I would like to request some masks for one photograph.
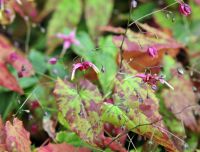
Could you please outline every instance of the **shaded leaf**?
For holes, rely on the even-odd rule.
[[[97,88],[92,84],[89,81],[85,80],[80,81],[79,88],[81,90],[77,90],[76,85],[69,82],[64,82],[60,79],[58,79],[56,85],[54,92],[57,98],[58,103],[59,105],[59,109],[62,113],[62,114],[68,122],[71,130],[72,130],[78,134],[83,140],[93,145],[96,145],[96,140],[98,136],[102,133],[102,124],[99,119],[99,115],[101,114],[100,109],[100,107],[103,101],[101,96]]]
[[[50,144],[52,143],[48,144],[47,146],[42,147],[38,149],[38,152],[69,152],[67,151],[72,152],[90,152],[90,150],[86,148],[77,148],[71,145],[65,143],[59,144]]]
[[[113,5],[114,4],[113,0],[86,0],[85,3],[85,13],[86,23],[88,27],[90,33],[93,37],[93,38],[99,34],[99,27],[107,25],[110,19],[112,13]]]
[[[27,77],[33,74],[33,71],[32,66],[26,58],[14,48],[6,38],[2,36],[0,36],[0,53],[1,51],[0,58],[0,72],[2,73],[0,77],[0,85],[1,85],[7,88],[20,93],[23,93],[23,91],[20,87],[17,81],[13,75],[9,72],[6,65],[9,64],[11,64],[17,71],[18,72],[22,71],[23,77]],[[22,70],[23,68],[23,72]]]

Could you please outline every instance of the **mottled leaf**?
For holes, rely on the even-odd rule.
[[[156,143],[161,145],[165,147],[169,151],[177,151],[177,150],[170,138],[170,137],[166,130],[168,130],[164,126],[161,120],[161,116],[158,111],[158,100],[151,89],[144,85],[141,85],[141,81],[137,78],[129,78],[125,80],[123,79],[135,74],[137,73],[129,68],[127,64],[124,64],[126,71],[129,75],[118,76],[115,81],[115,86],[114,95],[115,105],[108,104],[103,106],[103,117],[102,119],[106,122],[108,122],[118,126],[124,126],[129,130],[148,138]]]
[[[31,152],[31,148],[30,135],[24,128],[22,123],[23,122],[14,117],[13,124],[10,123],[12,122],[7,121],[4,127],[1,118],[0,121],[0,151],[2,152],[6,151],[13,152],[15,151],[20,152]]]
[[[64,143],[60,144],[49,144],[46,146],[39,148],[37,152],[90,152],[90,150],[86,148],[77,148],[71,145]]]
[[[5,37],[1,36],[0,37],[0,70],[1,74],[0,79],[0,85],[17,92],[22,93],[23,93],[23,91],[20,87],[17,81],[13,75],[11,74],[7,68],[7,64],[10,64],[19,72],[23,70],[23,76],[26,77],[27,77],[33,74],[33,71],[32,66],[26,58],[20,52],[15,49]]]
[[[185,70],[184,69],[181,65],[176,63],[176,65],[171,65],[171,68],[168,68],[168,72],[170,72],[172,74],[170,79],[169,82],[174,87],[174,91],[170,91],[169,89],[165,89],[162,93],[166,107],[175,115],[175,117],[182,121],[183,121],[183,123],[193,131],[200,131],[200,124],[198,124],[198,122],[195,117],[195,114],[199,114],[200,112],[200,106],[198,105],[196,96],[193,90],[193,85],[189,78],[189,76],[185,71],[183,75],[180,74],[178,70],[181,69]],[[167,64],[167,62],[164,63]]]
[[[99,27],[107,25],[111,16],[114,2],[112,1],[114,0],[86,0],[85,3],[85,13],[86,23],[90,33],[93,37],[97,36],[99,33]]]
[[[54,92],[57,98],[58,103],[59,105],[59,109],[62,113],[62,114],[68,122],[71,130],[77,133],[84,141],[89,143],[93,145],[96,145],[96,141],[98,137],[102,132],[102,124],[99,118],[100,113],[100,107],[103,101],[101,96],[97,88],[87,80],[81,80],[78,87],[78,89],[76,85],[69,82],[64,82],[60,79],[58,79],[56,85]]]

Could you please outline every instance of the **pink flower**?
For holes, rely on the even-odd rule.
[[[149,55],[150,56],[154,58],[158,56],[158,52],[156,48],[154,47],[149,47],[147,51]]]
[[[63,34],[61,33],[57,34],[57,38],[59,38],[63,40],[64,41],[63,48],[65,50],[67,50],[72,44],[79,45],[80,43],[75,37],[76,32],[74,29],[69,35]]]
[[[16,52],[12,52],[9,57],[10,61],[14,61],[13,62],[17,60],[18,58],[18,56]]]
[[[187,16],[191,14],[191,8],[188,4],[184,3],[180,3],[179,6],[179,12],[184,15]]]
[[[162,76],[159,76],[156,74],[153,75],[148,73],[149,74],[140,73],[142,74],[137,74],[134,76],[140,78],[144,81],[143,82],[147,83],[153,87],[156,86],[158,81],[162,84],[166,84],[167,86],[173,90],[175,89],[167,82],[166,82]]]
[[[96,73],[100,73],[100,71],[93,63],[87,61],[80,63],[78,63],[74,64],[73,67],[71,78],[72,81],[74,79],[76,70],[80,69],[79,70],[81,71],[86,70],[91,67],[92,69],[93,67],[93,69]]]
[[[57,58],[53,57],[51,58],[50,58],[48,62],[50,63],[48,64],[56,64],[57,62]]]

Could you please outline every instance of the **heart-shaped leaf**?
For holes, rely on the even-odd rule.
[[[79,84],[81,86],[78,86],[69,82],[65,82],[58,78],[54,92],[57,98],[58,103],[59,105],[59,109],[62,113],[62,114],[68,122],[70,127],[72,131],[76,132],[83,140],[93,145],[96,145],[96,141],[103,130],[102,124],[99,118],[99,115],[101,115],[100,107],[103,102],[101,95],[98,90],[96,86],[86,80],[81,80]]]

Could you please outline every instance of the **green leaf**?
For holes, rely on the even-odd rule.
[[[30,87],[34,85],[38,82],[38,78],[34,77],[24,77],[20,79],[19,78],[19,83],[22,88],[25,89]]]
[[[156,7],[156,6],[155,2],[148,2],[150,3],[147,2],[145,3],[133,10],[131,16],[132,20],[136,20],[146,15],[147,14],[152,13],[150,12],[154,12],[153,11]],[[149,18],[144,18],[147,19]]]
[[[95,50],[95,46],[92,41],[88,34],[82,32],[78,34],[78,38],[81,44],[80,46],[74,46],[73,49],[75,53],[82,57],[86,60],[90,61],[96,65],[99,69],[101,68],[105,69],[105,72],[101,72],[98,76],[104,95],[110,93],[113,88],[114,80],[115,76],[117,72],[117,65],[116,61],[118,50],[112,41],[112,37],[111,36],[103,37],[100,38],[98,44],[99,47]]]
[[[55,37],[56,34],[60,32],[63,33],[65,28],[74,29],[78,24],[80,20],[82,12],[82,1],[80,0],[72,0],[74,1],[68,0],[61,0],[57,6],[55,11],[48,25],[47,33],[48,45],[50,49],[50,46],[54,47],[58,44],[58,40]]]
[[[33,50],[32,50],[29,56],[29,58],[33,66],[33,67],[36,72],[36,73],[43,74],[47,69],[47,61],[45,61],[45,56],[41,53],[37,51]]]
[[[76,84],[73,84],[69,82],[64,82],[60,79],[58,79],[56,85],[54,92],[57,98],[59,109],[62,114],[69,124],[71,130],[77,133],[81,139],[82,139],[86,142],[90,143],[92,145],[96,145],[95,142],[96,138],[102,133],[103,126],[100,120],[99,115],[101,115],[100,107],[103,102],[102,98],[97,88],[92,84],[89,81],[85,80],[80,81],[78,88],[77,88]]]
[[[79,138],[76,134],[77,133],[72,132],[62,131],[58,133],[57,133],[56,137],[56,141],[58,141],[60,143],[66,142],[67,143],[77,147],[84,146],[88,145],[87,144]]]
[[[99,34],[99,32],[98,28],[101,26],[103,26],[107,25],[109,21],[112,14],[113,7],[114,1],[112,0],[85,0],[85,13],[86,23],[90,33],[93,37],[93,38]]]

